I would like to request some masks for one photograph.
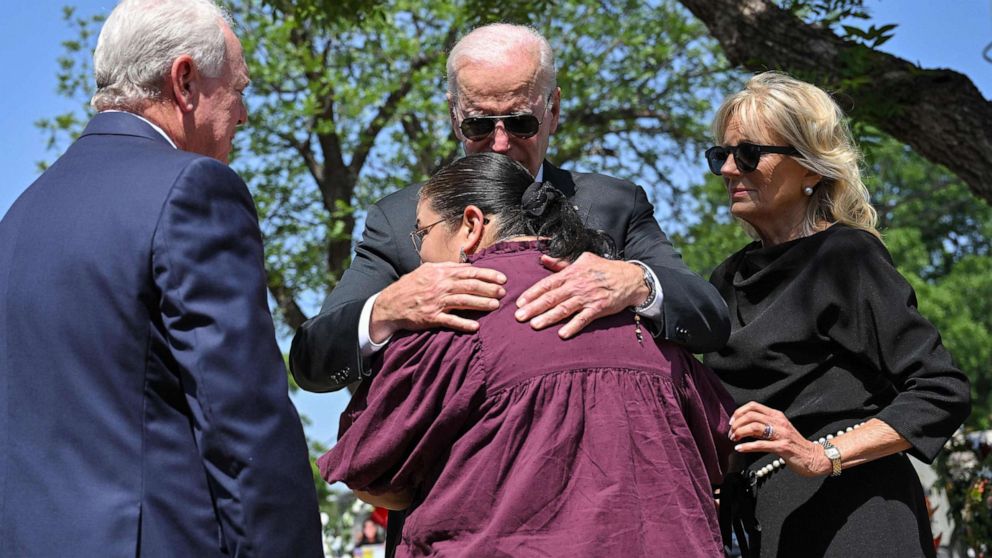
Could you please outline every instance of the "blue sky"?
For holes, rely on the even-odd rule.
[[[69,4],[77,6],[81,16],[109,12],[116,3],[112,0],[79,0],[73,3],[54,0],[37,0],[33,2],[18,0],[6,3],[0,31],[0,59],[6,69],[5,86],[0,87],[0,127],[4,140],[0,155],[0,167],[6,170],[0,182],[0,214],[4,214],[17,197],[37,176],[36,161],[54,159],[55,154],[46,151],[43,134],[33,125],[37,120],[73,108],[73,104],[55,94],[57,58],[62,53],[61,42],[75,37],[61,18],[62,6]],[[896,23],[895,37],[881,49],[929,68],[951,68],[969,76],[987,98],[992,99],[992,64],[982,59],[982,51],[992,40],[992,0],[866,0],[874,25]],[[337,416],[347,402],[347,394],[308,394],[295,398],[300,410],[314,421],[307,431],[315,438],[325,442],[335,439]]]

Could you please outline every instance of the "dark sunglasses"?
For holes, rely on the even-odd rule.
[[[502,121],[507,132],[517,137],[524,139],[534,136],[538,132],[542,122],[533,113],[515,113],[507,115],[477,116],[464,118],[459,126],[463,136],[472,141],[482,140],[494,133],[497,122]],[[544,111],[546,113],[551,103],[553,92],[547,98]]]
[[[765,146],[743,142],[735,146],[715,146],[706,150],[705,156],[711,172],[717,175],[721,175],[721,169],[729,155],[733,155],[738,170],[743,173],[751,172],[756,169],[762,154],[771,153],[801,156],[800,152],[791,146]]]

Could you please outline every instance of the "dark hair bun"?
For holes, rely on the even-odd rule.
[[[537,218],[541,217],[548,211],[549,205],[552,206],[556,200],[565,198],[564,194],[549,182],[534,182],[527,188],[522,196],[522,208],[527,215],[533,218]]]

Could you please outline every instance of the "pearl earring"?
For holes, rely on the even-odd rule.
[[[810,186],[806,186],[803,190],[803,193],[808,197],[812,196],[814,192],[814,188]]]

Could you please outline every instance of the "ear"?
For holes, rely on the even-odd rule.
[[[458,141],[463,143],[464,139],[461,135],[456,116],[456,110],[454,105],[455,101],[449,91],[445,94],[449,111],[449,117],[453,133]]]
[[[554,134],[556,131],[558,126],[560,114],[560,107],[561,91],[560,87],[556,87],[554,92],[552,95],[552,105],[549,111],[548,119],[550,119],[549,126],[549,134]]]
[[[807,169],[802,181],[804,187],[814,187],[821,182],[823,177],[817,173]]]
[[[184,113],[192,112],[197,104],[200,84],[199,75],[194,60],[188,55],[183,55],[178,57],[173,61],[168,78],[168,88],[178,108]]]
[[[463,210],[463,217],[459,234],[462,246],[461,247],[466,254],[471,254],[479,250],[483,238],[485,234],[485,214],[478,206],[470,205]]]

